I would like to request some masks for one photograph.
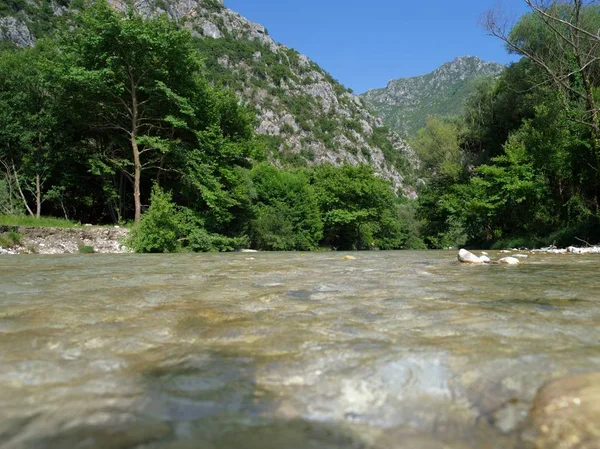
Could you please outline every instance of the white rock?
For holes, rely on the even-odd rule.
[[[458,258],[459,262],[463,263],[478,264],[483,264],[487,262],[483,259],[479,257],[464,249],[459,250]],[[489,261],[487,257],[485,258]]]
[[[517,265],[520,263],[519,259],[518,259],[514,257],[506,257],[501,259],[496,262],[500,264],[513,265]]]
[[[521,254],[517,254],[513,256],[516,258],[524,259],[530,257],[527,255]]]
[[[490,258],[486,255],[483,255],[478,258],[484,263],[489,263],[491,262]]]
[[[600,253],[600,247],[596,246],[597,247],[592,247],[580,248],[571,246],[567,248],[567,252],[577,254],[595,254]]]
[[[481,254],[485,256],[488,256],[488,253],[487,252],[483,252],[482,250]]]

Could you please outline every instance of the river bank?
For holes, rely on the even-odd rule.
[[[76,254],[82,252],[91,253],[116,254],[130,252],[124,242],[130,230],[116,226],[112,227],[88,226],[77,228],[37,227],[0,225],[0,235],[6,235],[5,240],[9,239],[11,244],[4,248],[0,245],[0,254]]]
[[[87,226],[70,228],[56,227],[44,227],[9,225],[0,225],[0,237],[4,237],[5,242],[0,238],[0,255],[13,254],[77,254],[81,252],[90,252],[106,254],[117,254],[131,252],[124,243],[130,231],[128,228],[100,226]],[[520,249],[501,250],[500,254],[513,255],[525,259],[521,254],[532,255],[543,253],[554,254],[600,254],[600,245],[578,247],[572,246],[565,248],[550,247],[526,250]],[[8,238],[10,244],[6,244],[7,237],[11,234],[16,236],[16,241]]]

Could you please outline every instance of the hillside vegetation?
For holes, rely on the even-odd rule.
[[[423,76],[396,79],[389,82],[386,88],[371,90],[361,96],[366,103],[380,116],[384,119],[386,124],[404,136],[410,139],[414,138],[419,128],[425,127],[426,119],[430,116],[444,117],[449,116],[459,116],[463,111],[465,102],[470,95],[475,92],[479,83],[484,82],[485,78],[494,78],[501,74],[505,69],[503,65],[491,62],[485,62],[476,57],[460,57]]]
[[[343,134],[358,133],[372,116],[339,118],[340,105],[331,103],[327,113],[321,96],[287,97],[282,86],[295,78],[281,59],[282,49],[268,53],[268,40],[234,40],[230,37],[194,37],[194,26],[181,26],[180,16],[161,15],[139,3],[134,10],[99,0],[60,20],[66,24],[24,48],[6,48],[0,55],[0,213],[60,216],[85,223],[120,223],[132,219],[137,225],[132,234],[131,246],[143,252],[229,250],[246,246],[274,250],[313,250],[323,246],[348,249],[417,247],[419,243],[411,217],[412,204],[395,195],[404,158],[395,151],[384,128],[374,128],[355,141],[367,138],[385,149],[366,146],[354,157],[348,148],[335,146]],[[255,78],[264,80],[263,90],[278,95],[271,106],[266,96],[261,104],[272,118],[277,105],[294,110],[286,132],[299,136],[309,132],[330,146],[322,159],[316,145],[302,144],[300,153],[286,152],[281,134],[261,134],[264,112],[238,97]],[[210,62],[224,50],[230,62],[246,65],[249,52],[259,61],[246,72],[224,71]],[[222,13],[225,9],[217,2],[202,3],[204,14]],[[330,80],[357,112],[365,115],[357,100]],[[222,20],[235,20],[248,24],[240,16],[225,12]],[[29,10],[22,10],[24,27],[32,23]],[[243,29],[223,22],[224,29]],[[264,60],[255,54],[258,48],[265,52]],[[307,61],[309,74],[318,71]],[[286,57],[301,57],[289,49]]]
[[[581,244],[600,241],[600,60],[600,41],[596,35],[600,25],[600,6],[593,4],[585,6],[580,2],[561,2],[523,16],[511,30],[503,29],[503,20],[490,13],[487,18],[487,30],[506,41],[509,50],[524,57],[508,68],[499,78],[479,85],[477,90],[469,99],[461,118],[454,120],[430,119],[414,141],[414,147],[423,160],[422,175],[428,179],[421,196],[419,213],[424,225],[423,233],[431,247],[443,247],[465,245],[489,247]]]

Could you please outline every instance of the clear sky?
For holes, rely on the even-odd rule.
[[[479,15],[497,4],[498,0],[242,0],[225,0],[226,6],[253,21],[264,25],[274,39],[307,55],[344,84],[360,94],[371,88],[384,87],[388,81],[395,78],[415,76],[427,73],[458,56],[473,55],[488,61],[507,63],[514,60],[514,56],[508,55],[501,41],[487,35],[478,25]],[[527,11],[523,0],[502,0],[503,7],[518,16]]]

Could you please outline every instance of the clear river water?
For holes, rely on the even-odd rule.
[[[354,252],[355,260],[344,260],[344,253],[290,253],[153,255],[0,256],[0,448],[5,449],[74,449],[79,448],[134,449],[296,449],[328,448],[403,449],[528,448],[522,436],[534,395],[545,381],[568,374],[600,371],[600,256],[534,254],[521,266],[472,266],[456,263],[456,252]]]

